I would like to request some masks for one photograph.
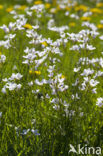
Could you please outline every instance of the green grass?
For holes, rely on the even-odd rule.
[[[0,156],[67,156],[70,149],[70,143],[76,148],[79,143],[82,146],[88,145],[90,147],[99,147],[103,148],[103,112],[102,107],[96,106],[96,102],[98,97],[102,97],[103,89],[103,76],[97,77],[99,84],[96,86],[97,90],[97,95],[92,93],[93,86],[92,88],[88,83],[85,90],[80,90],[79,88],[83,82],[83,76],[80,75],[84,70],[88,68],[93,69],[95,73],[99,71],[103,71],[102,67],[98,63],[94,63],[94,66],[90,64],[79,64],[78,62],[80,58],[84,57],[88,57],[89,59],[102,57],[101,53],[103,50],[102,40],[100,40],[98,36],[95,39],[89,36],[88,44],[92,46],[97,48],[92,51],[86,50],[86,49],[78,51],[73,51],[69,49],[75,44],[79,45],[79,43],[68,39],[68,42],[66,43],[62,40],[61,44],[59,48],[63,55],[62,57],[57,54],[49,52],[47,59],[36,69],[42,73],[40,74],[30,74],[31,68],[34,72],[36,64],[34,59],[33,63],[29,65],[21,63],[25,60],[23,57],[25,55],[24,51],[26,47],[33,48],[37,51],[42,51],[46,49],[46,47],[42,47],[42,43],[34,44],[29,44],[32,38],[28,38],[26,35],[26,31],[30,29],[26,29],[20,30],[12,30],[7,34],[16,34],[16,37],[10,42],[11,46],[8,50],[4,46],[0,46],[0,53],[6,56],[6,60],[4,63],[0,63],[0,91],[1,91],[4,86],[7,83],[2,81],[5,78],[10,78],[13,73],[19,73],[23,76],[21,80],[14,79],[13,83],[14,82],[18,84],[20,83],[22,86],[20,90],[15,90],[11,91],[7,90],[6,94],[0,92],[0,108],[0,112],[2,112],[2,116],[0,118]],[[75,11],[75,7],[70,9],[70,14],[74,13],[80,17],[78,20],[74,19],[69,16],[65,16],[66,9],[64,10],[58,10],[51,18],[47,16],[50,12],[50,9],[45,9],[45,11],[41,13],[41,18],[37,17],[38,13],[33,12],[32,17],[28,16],[24,10],[17,10],[15,9],[18,15],[24,14],[27,19],[27,23],[34,25],[39,24],[39,29],[35,31],[44,38],[48,39],[49,38],[54,41],[61,38],[60,33],[52,31],[47,28],[47,24],[49,20],[53,18],[55,22],[55,26],[60,27],[65,25],[69,26],[69,30],[64,31],[66,35],[66,38],[68,38],[66,32],[71,33],[78,33],[83,29],[87,29],[87,27],[81,27],[82,23],[81,18],[84,12],[83,11],[77,12]],[[56,75],[61,73],[65,78],[64,84],[69,86],[69,88],[62,92],[58,91],[57,85],[55,83],[56,95],[52,95],[52,90],[50,84],[46,84],[39,86],[35,83],[31,86],[28,85],[28,82],[34,81],[38,78],[41,82],[43,78],[44,79],[48,80],[49,78],[47,70],[49,67],[53,65],[53,58],[60,59],[55,64],[54,75],[52,79],[54,81]],[[3,0],[0,4],[3,4],[4,8],[0,10],[0,27],[4,24],[8,26],[10,22],[17,22],[10,13],[6,12],[6,9],[10,6],[15,6],[16,4],[20,4],[29,6],[33,6],[24,1],[11,1]],[[102,14],[96,16],[93,14],[90,22],[96,25],[100,24],[100,20],[102,20]],[[86,1],[86,4],[84,1],[80,4],[85,4],[90,7],[96,7],[94,2]],[[5,35],[8,35],[2,30],[0,30],[0,41],[5,39]],[[54,109],[55,104],[50,102],[54,98],[58,98],[60,102],[56,102],[56,106],[60,109]],[[80,71],[76,73],[73,71],[75,67],[80,67],[81,67]],[[103,29],[96,29],[100,34],[100,36],[103,35]],[[69,106],[66,111],[63,102],[64,100]],[[76,25],[74,27],[70,27],[69,24],[74,21]],[[33,130],[38,130],[39,135],[37,135],[30,131]],[[73,86],[77,78],[79,82],[77,86]],[[23,134],[23,130],[29,130],[28,134]],[[32,93],[32,90],[37,91],[35,90],[39,89],[39,93]],[[47,44],[47,48],[48,47],[52,49],[53,45]],[[77,93],[80,98],[73,98]],[[47,93],[51,98],[45,98]],[[70,156],[74,156],[76,154],[69,153]],[[90,75],[89,78],[92,79],[94,75]],[[18,67],[14,70],[14,66]],[[51,5],[51,8],[56,6]],[[37,60],[40,58],[37,56]],[[83,116],[81,115],[83,112]]]

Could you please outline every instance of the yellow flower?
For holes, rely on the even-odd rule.
[[[29,73],[30,75],[34,73],[33,72],[32,70],[29,70]]]
[[[103,3],[97,3],[97,5],[95,6],[99,7],[103,7]]]
[[[93,13],[95,13],[99,14],[103,13],[103,11],[97,8],[93,8],[89,10]]]
[[[52,6],[51,5],[50,3],[46,3],[45,6],[46,9],[48,9]]]
[[[60,6],[58,5],[57,4],[56,11],[56,12],[60,10],[61,10]]]
[[[45,41],[41,43],[42,45],[47,46],[47,42]]]
[[[60,77],[63,79],[65,79],[65,76],[63,75]]]
[[[72,8],[67,6],[65,9],[68,11],[72,10],[70,9]]]
[[[42,73],[39,71],[35,71],[29,70],[29,74],[32,75],[40,75]]]
[[[85,16],[81,17],[81,20],[84,21],[90,21],[92,19],[89,17],[83,17]]]
[[[70,27],[75,27],[76,23],[72,22],[70,23],[69,24]]]
[[[6,9],[7,12],[11,12],[13,9],[13,7],[10,7]]]
[[[32,29],[32,26],[30,24],[26,24],[25,23],[24,28],[31,29]]]
[[[3,9],[3,5],[0,5],[0,9]]]
[[[98,29],[103,29],[103,24],[99,24],[98,26],[97,24]]]
[[[75,11],[84,11],[84,12],[88,10],[88,7],[84,5],[80,5],[75,7]]]
[[[19,7],[18,10],[24,10],[28,7],[25,5],[23,5]]]
[[[34,2],[35,5],[42,4],[42,1],[40,0]]]
[[[34,71],[34,74],[39,75],[42,73],[39,71]]]

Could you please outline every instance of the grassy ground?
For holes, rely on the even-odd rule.
[[[30,3],[23,1],[9,1],[5,0],[0,3],[0,64],[0,146],[0,156],[69,156],[67,155],[74,156],[74,153],[68,153],[70,149],[70,144],[77,148],[78,144],[81,144],[81,147],[99,147],[103,148],[103,106],[103,57],[103,43],[103,3],[97,3],[92,1],[70,2],[62,4],[65,0],[54,5],[54,2],[53,4],[41,1],[34,1]],[[93,155],[92,150],[90,154],[89,154],[84,151],[79,154],[82,155]],[[100,153],[95,152],[94,155],[99,155]],[[76,47],[73,48],[74,44]]]

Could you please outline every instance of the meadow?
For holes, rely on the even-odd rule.
[[[51,0],[34,0],[4,0],[0,2],[0,156],[67,156],[84,155],[88,156],[97,155],[102,155],[103,143],[103,64],[103,2],[96,0]],[[69,152],[72,144],[77,149],[79,144],[83,147],[99,147],[102,149],[96,153],[85,151],[78,153]]]

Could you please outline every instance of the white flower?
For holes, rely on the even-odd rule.
[[[0,55],[0,63],[4,63],[6,60],[6,56],[4,55]]]
[[[15,74],[16,73],[12,73],[11,78],[10,76],[9,80],[16,80],[14,79],[19,80],[24,76],[19,73]]]
[[[102,41],[103,39],[103,35],[99,37]]]
[[[103,20],[101,20],[100,23],[103,24]]]
[[[0,112],[0,119],[2,116],[2,112]]]
[[[69,11],[66,11],[65,14],[65,16],[68,16],[69,15]]]
[[[82,78],[84,79],[86,83],[89,82],[89,78],[87,77]]]
[[[9,80],[6,78],[1,80],[4,82],[7,82]]]
[[[8,33],[9,31],[8,27],[4,24],[2,24],[4,25],[0,27],[0,28],[4,30],[5,33]]]
[[[17,90],[21,89],[22,85],[21,84],[17,84],[16,89],[17,87]]]
[[[6,93],[6,89],[9,89],[9,91],[17,90],[21,89],[21,84],[17,84],[13,82],[10,82],[6,83],[6,84],[2,89],[2,93]]]
[[[100,58],[99,61],[100,66],[103,68],[103,58]]]
[[[89,82],[92,87],[95,87],[99,82],[97,80],[91,79]]]
[[[43,84],[41,81],[40,83],[38,79],[36,79],[35,81],[35,85],[36,84],[40,86],[44,85]]]
[[[13,40],[11,39],[15,38],[16,34],[9,34],[4,37],[6,39]]]
[[[27,135],[27,134],[30,130],[31,129],[26,129],[28,130],[24,129],[21,134],[23,135]]]
[[[86,12],[82,15],[85,17],[91,16],[92,14],[92,12]],[[89,23],[89,22],[88,21],[88,23]]]
[[[79,19],[79,16],[75,14],[71,14],[70,17],[72,18]]]
[[[17,85],[18,84],[14,83],[9,82],[6,84],[6,88],[7,88],[11,91],[16,89]]]
[[[22,88],[20,87],[23,85],[19,84],[18,84],[12,81],[16,80],[20,80],[23,76],[19,73],[16,74],[14,73],[13,72],[11,77],[7,79],[8,78],[2,79],[3,82],[7,82],[6,83],[2,89],[2,93],[6,93],[6,89],[8,89],[10,91],[14,90],[18,90]]]
[[[81,73],[81,76],[85,76],[92,75],[94,72],[95,71],[89,68],[88,69],[84,69],[83,73]]]
[[[82,25],[82,26],[86,26],[94,31],[98,30],[97,29],[97,27],[92,23],[87,22],[83,22]]]
[[[92,93],[96,94],[97,93],[96,89],[98,88],[93,88],[92,91]]]
[[[29,86],[33,86],[33,81],[29,82],[28,83]]]
[[[91,45],[88,45],[87,43],[87,50],[95,50],[96,48]]]
[[[103,98],[99,97],[101,98],[97,98],[97,100],[96,105],[100,107],[103,106]]]
[[[74,72],[77,72],[82,68],[80,67],[76,68],[74,68]]]
[[[2,93],[6,94],[6,87],[4,86],[1,91]]]

